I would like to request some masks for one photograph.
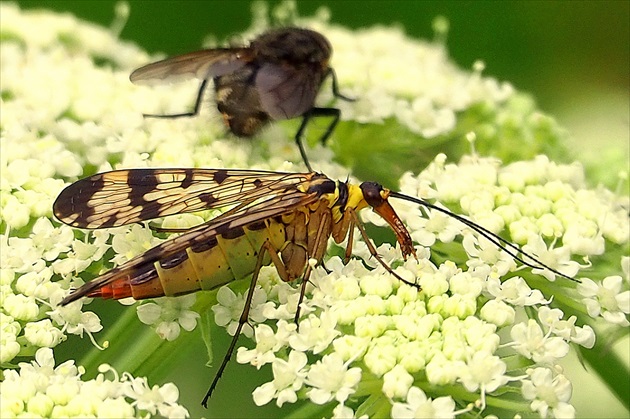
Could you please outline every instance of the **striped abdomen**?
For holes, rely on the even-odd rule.
[[[253,272],[258,253],[267,238],[274,248],[281,248],[286,241],[285,226],[280,222],[269,219],[243,227],[232,228],[221,234],[217,234],[204,243],[194,244],[178,253],[163,257],[155,262],[148,261],[129,270],[121,272],[121,276],[89,293],[88,297],[112,298],[117,299],[129,297],[136,299],[143,299],[164,296],[177,296],[201,290],[212,290],[233,280],[245,277]],[[269,256],[265,255],[264,263],[269,264]]]
[[[236,279],[241,279],[253,273],[259,252],[263,249],[263,245],[268,239],[271,250],[279,254],[286,272],[283,280],[290,281],[301,276],[310,257],[321,261],[325,251],[328,239],[332,231],[332,216],[326,200],[321,200],[311,206],[296,210],[290,213],[250,224],[244,227],[231,228],[204,241],[190,245],[180,252],[157,258],[153,257],[152,251],[158,252],[159,246],[138,257],[141,259],[125,270],[121,265],[120,273],[116,274],[117,268],[107,273],[114,276],[86,294],[90,297],[111,298],[117,299],[131,297],[138,300],[163,296],[177,296],[201,290],[211,290]],[[263,260],[263,265],[267,265],[272,261],[267,251]],[[323,238],[316,244],[318,235]]]

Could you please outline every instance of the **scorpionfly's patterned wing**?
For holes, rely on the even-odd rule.
[[[288,205],[281,196],[292,191],[299,192],[297,196],[306,196],[296,188],[312,178],[313,174],[286,173],[250,170],[210,169],[160,169],[149,168],[141,169],[119,170],[96,174],[73,183],[62,191],[53,204],[53,212],[59,220],[74,227],[92,229],[114,227],[170,215],[207,209],[236,206],[223,215],[243,216],[251,213],[260,201],[266,205],[276,197],[275,205]]]
[[[186,211],[237,204],[231,210],[156,246],[85,284],[64,299],[60,304],[66,305],[125,276],[134,277],[145,267],[152,266],[156,262],[185,251],[189,247],[211,242],[218,235],[229,234],[237,229],[263,221],[312,203],[319,199],[318,193],[310,193],[300,185],[308,185],[311,178],[318,175],[241,170],[205,169],[133,169],[102,173],[77,181],[61,192],[54,205],[54,212],[64,223],[85,228],[97,228],[122,225],[160,216],[182,212],[181,206],[188,204]]]
[[[168,58],[163,60],[148,64],[133,71],[130,77],[132,83],[147,81],[163,80],[177,78],[186,78],[195,77],[203,80],[232,73],[241,68],[254,58],[249,48],[218,48],[216,49],[209,49],[192,52]]]
[[[110,270],[97,278],[85,284],[61,301],[62,306],[79,299],[125,276],[136,278],[137,273],[156,262],[185,251],[189,247],[200,245],[212,241],[217,235],[228,234],[232,231],[280,215],[299,207],[313,203],[318,199],[318,193],[305,193],[295,188],[291,188],[285,192],[270,196],[248,207],[244,207],[236,212],[225,213],[176,237],[170,239],[129,260],[123,264]]]

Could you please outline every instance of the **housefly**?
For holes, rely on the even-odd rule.
[[[321,138],[322,144],[328,139],[340,119],[340,110],[332,107],[316,107],[314,103],[319,89],[328,75],[332,76],[332,89],[334,96],[347,101],[353,100],[339,93],[335,73],[329,65],[332,48],[329,42],[322,34],[308,29],[289,27],[267,31],[256,38],[246,47],[205,49],[169,58],[137,68],[129,77],[132,82],[169,79],[175,77],[195,77],[201,80],[193,112],[165,115],[144,115],[152,117],[172,118],[198,115],[204,91],[210,78],[214,84],[217,107],[230,131],[239,137],[252,137],[269,121],[289,119],[301,116],[302,122],[294,137],[307,168],[312,171],[302,143],[302,137],[309,120],[315,117],[331,117],[332,121]]]

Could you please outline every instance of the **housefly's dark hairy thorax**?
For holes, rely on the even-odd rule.
[[[329,74],[332,78],[333,94],[340,99],[349,100],[338,92],[335,74],[329,64],[332,48],[327,39],[320,33],[307,29],[290,27],[267,31],[255,38],[248,47],[203,50],[169,58],[137,69],[129,76],[132,82],[169,78],[173,76],[183,76],[196,77],[202,80],[193,112],[168,115],[145,115],[155,117],[172,117],[193,116],[198,113],[205,88],[209,79],[213,80],[217,105],[230,132],[241,137],[251,137],[270,121],[289,119],[302,116],[303,120],[295,136],[301,155],[307,167],[311,169],[302,142],[302,137],[309,120],[314,117],[329,116],[332,120],[320,139],[324,143],[331,134],[340,117],[339,108],[315,107],[315,100],[323,82]]]
[[[235,72],[214,78],[217,105],[231,131],[238,136],[249,137],[257,133],[261,127],[271,120],[288,119],[302,115],[312,108],[316,95],[328,71],[328,62],[331,52],[331,46],[321,34],[309,30],[294,28],[287,28],[271,31],[263,34],[253,41],[250,46],[252,60]],[[281,98],[288,98],[288,102],[277,100]]]

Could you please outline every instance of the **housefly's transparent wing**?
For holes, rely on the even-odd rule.
[[[220,48],[216,49],[211,49],[201,50],[168,58],[157,62],[151,63],[137,69],[130,74],[130,79],[133,83],[144,82],[179,79],[184,78],[196,78],[204,80],[232,73],[238,70],[252,60],[251,50],[247,48]]]
[[[264,63],[257,72],[255,83],[263,109],[275,120],[290,119],[304,114],[312,108],[314,103],[325,73],[319,72],[306,71],[292,67],[269,63]]]

